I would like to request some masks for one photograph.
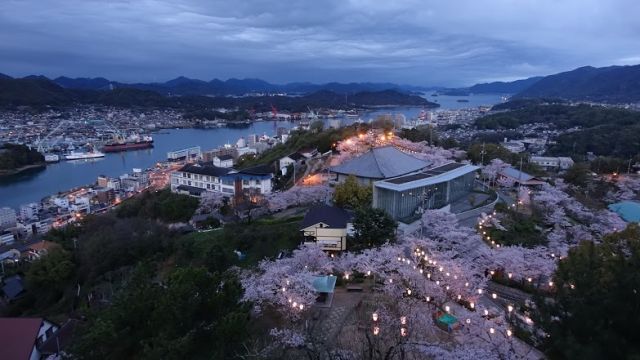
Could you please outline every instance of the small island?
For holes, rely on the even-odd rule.
[[[13,175],[29,169],[46,166],[44,156],[36,150],[23,145],[6,143],[7,144],[0,145],[0,176],[4,176]]]

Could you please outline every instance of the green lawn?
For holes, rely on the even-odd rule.
[[[250,224],[243,223],[239,224],[227,224],[222,229],[206,232],[193,233],[184,236],[180,241],[189,248],[187,253],[196,258],[203,258],[208,256],[214,247],[227,254],[235,250],[242,252],[246,257],[241,261],[233,260],[237,265],[245,267],[254,265],[262,259],[275,257],[282,251],[294,249],[301,243],[301,237],[299,231],[300,217],[282,219],[263,219],[255,221]]]

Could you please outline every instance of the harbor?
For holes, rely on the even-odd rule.
[[[183,128],[185,124],[177,123],[180,128],[170,128],[171,122],[163,122],[163,128],[148,132],[153,140],[153,147],[130,151],[114,152],[95,150],[94,154],[84,159],[80,153],[87,150],[77,149],[71,150],[65,155],[57,155],[59,162],[50,162],[47,166],[27,170],[15,175],[0,177],[0,207],[5,206],[18,209],[21,205],[39,201],[45,197],[73,188],[95,183],[98,176],[119,176],[130,172],[134,168],[146,169],[166,160],[169,152],[199,146],[204,150],[211,149],[235,142],[239,139],[254,134],[258,136],[275,136],[279,131],[287,131],[295,127],[308,125],[310,121],[291,121],[285,115],[278,121],[268,119],[252,122],[242,127],[215,127],[203,129]],[[478,113],[477,107],[500,102],[500,95],[477,95],[467,97],[472,101],[461,106],[456,100],[457,96],[439,96],[438,100],[443,106],[430,112],[435,120],[439,119],[444,123],[451,123],[475,117]],[[347,125],[357,121],[367,122],[380,116],[390,115],[403,117],[409,124],[425,110],[419,107],[381,107],[364,111],[355,115],[321,119],[326,127]],[[78,152],[78,158],[65,161],[64,157],[74,152]],[[102,143],[98,141],[94,142],[100,150],[107,139],[102,139]],[[89,130],[84,130],[78,134],[89,134]],[[88,143],[84,139],[77,143]],[[158,116],[156,122],[162,117]]]

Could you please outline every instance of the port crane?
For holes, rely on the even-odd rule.
[[[72,122],[68,120],[62,120],[58,125],[45,136],[44,136],[41,140],[39,136],[36,142],[36,147],[38,152],[42,153],[46,152],[44,146],[48,139],[59,130],[61,129],[63,125],[67,124]],[[50,144],[47,148],[48,151],[52,145],[53,147],[59,141],[57,140],[52,144]]]
[[[307,106],[307,107],[309,111],[309,118],[314,119],[314,120],[318,119],[318,114],[315,112],[311,110],[309,106]]]

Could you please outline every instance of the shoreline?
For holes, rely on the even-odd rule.
[[[44,167],[46,167],[46,162],[42,162],[44,163],[33,164],[10,170],[0,170],[0,177],[6,177],[19,174],[23,172],[28,170],[33,169]]]

